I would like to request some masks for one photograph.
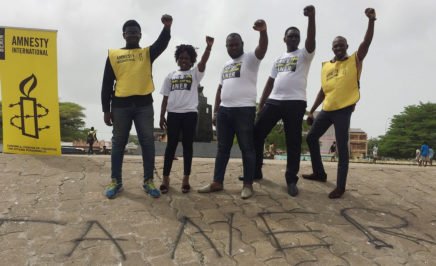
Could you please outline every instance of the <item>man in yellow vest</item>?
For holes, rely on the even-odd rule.
[[[143,190],[153,197],[159,197],[160,193],[153,183],[153,174],[155,163],[155,152],[153,132],[154,124],[154,116],[152,92],[155,90],[152,78],[152,63],[167,48],[170,38],[170,31],[173,18],[169,15],[163,15],[161,19],[164,26],[157,40],[150,47],[142,48],[138,45],[141,38],[141,26],[134,20],[128,20],[123,26],[123,37],[126,42],[126,47],[119,49],[110,49],[105,67],[101,96],[104,121],[108,126],[113,126],[111,161],[111,177],[112,181],[105,190],[105,195],[112,200],[123,189],[122,180],[122,166],[124,153],[132,123],[134,122],[142,152],[144,175]]]
[[[349,130],[351,115],[360,96],[359,91],[359,84],[362,62],[367,53],[373,37],[376,15],[375,10],[371,8],[366,8],[365,13],[368,18],[368,27],[363,41],[356,52],[349,56],[347,53],[348,46],[347,41],[344,37],[338,36],[333,40],[332,49],[335,55],[331,61],[324,62],[322,66],[322,86],[313,105],[307,118],[307,123],[312,126],[307,136],[307,141],[310,150],[313,173],[308,175],[303,174],[303,178],[316,181],[326,182],[327,177],[321,160],[319,139],[328,129],[333,123],[335,130],[336,139],[338,154],[337,186],[329,195],[329,199],[339,198],[345,193],[346,181],[348,172],[349,156],[348,146]],[[315,121],[313,114],[321,103],[323,103],[322,111],[317,115]]]

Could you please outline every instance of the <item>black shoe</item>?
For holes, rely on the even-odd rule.
[[[288,194],[293,197],[297,196],[299,192],[298,188],[297,187],[296,183],[290,183],[289,185],[288,183],[287,191],[288,189]]]
[[[341,198],[344,193],[345,193],[345,189],[343,189],[335,188],[329,195],[328,197],[331,199],[334,199]]]
[[[256,181],[260,181],[259,180],[263,179],[263,175],[262,174],[258,177],[256,177],[252,180]],[[238,180],[243,181],[244,181],[244,176],[240,176],[239,175]]]
[[[327,176],[326,174],[322,175],[318,175],[314,173],[310,174],[304,174],[301,176],[305,179],[316,181],[322,182],[326,182],[327,180]]]

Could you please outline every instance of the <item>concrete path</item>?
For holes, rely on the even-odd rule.
[[[336,163],[326,163],[328,183],[311,182],[299,179],[300,194],[295,198],[287,196],[284,178],[285,161],[266,161],[264,168],[265,179],[255,184],[255,196],[247,200],[240,199],[241,184],[236,177],[242,173],[241,160],[231,160],[228,166],[224,191],[206,195],[197,193],[196,189],[209,183],[213,174],[214,159],[194,159],[191,180],[192,191],[188,194],[181,194],[182,158],[174,162],[170,192],[158,199],[152,199],[142,191],[142,162],[140,157],[126,157],[123,170],[125,190],[114,200],[107,200],[102,193],[109,180],[110,156],[72,156],[50,157],[0,154],[0,265],[251,265],[436,265],[436,167],[425,167],[394,165],[350,164],[347,192],[342,199],[331,200],[326,196],[335,186]],[[156,158],[156,186],[160,184],[163,160]],[[310,173],[310,162],[302,162],[300,173]]]

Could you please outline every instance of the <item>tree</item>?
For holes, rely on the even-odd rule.
[[[379,144],[379,155],[397,158],[411,158],[415,156],[415,150],[421,146],[424,142],[428,143],[430,147],[436,147],[436,103],[421,103],[418,105],[414,105],[406,106],[403,112],[393,117],[390,127],[385,136],[380,137]]]
[[[60,119],[61,139],[63,141],[72,141],[82,139],[86,139],[87,132],[84,128],[85,123],[84,120],[85,116],[83,112],[84,108],[76,103],[68,102],[59,102]]]
[[[129,138],[128,141],[129,143],[132,142],[137,145],[139,145],[138,135],[137,137],[137,135],[133,135],[129,134]]]

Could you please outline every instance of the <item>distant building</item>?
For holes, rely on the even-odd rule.
[[[351,128],[349,132],[350,157],[355,158],[363,158],[367,157],[368,142],[368,138],[366,132],[365,132],[361,129],[355,129]]]

